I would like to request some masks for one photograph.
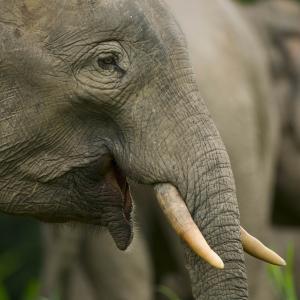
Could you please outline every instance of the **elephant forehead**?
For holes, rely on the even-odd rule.
[[[136,30],[131,30],[132,34],[146,34],[151,28],[151,32],[159,36],[160,22],[167,19],[168,14],[164,14],[164,18],[160,18],[165,7],[160,0],[68,0],[20,0],[12,1],[0,0],[0,22],[16,24],[28,32],[32,32],[47,35],[54,35],[58,32],[67,31],[80,32],[83,30],[94,30],[110,32],[130,30],[130,26],[135,26]]]
[[[33,57],[37,57],[36,52],[40,53],[40,61],[33,59],[33,65],[41,65],[40,62],[53,62],[47,57],[63,58],[63,61],[73,62],[74,57],[80,57],[99,43],[110,40],[115,40],[131,44],[138,55],[133,54],[133,57],[149,57],[149,61],[159,61],[161,65],[167,63],[174,57],[173,52],[179,55],[185,51],[177,51],[179,47],[185,50],[185,42],[181,31],[169,11],[161,0],[51,0],[16,0],[12,1],[0,0],[0,31],[9,33],[11,38],[4,41],[4,36],[0,34],[0,44],[4,45],[7,53],[23,50],[26,58],[29,54]],[[5,53],[0,54],[0,59]]]

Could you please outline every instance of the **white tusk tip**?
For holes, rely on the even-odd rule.
[[[210,264],[214,267],[218,269],[224,269],[224,264],[221,258],[215,253],[214,252],[213,258],[210,262]]]
[[[257,239],[249,234],[245,229],[241,227],[241,241],[245,252],[259,259],[271,264],[279,266],[285,266],[287,265],[285,260],[272,250],[267,247],[263,244]]]
[[[279,256],[278,257],[277,265],[280,266],[284,266],[282,267],[287,266],[287,264],[285,260]]]

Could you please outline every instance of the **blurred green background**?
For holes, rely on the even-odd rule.
[[[38,222],[29,219],[12,217],[1,214],[0,217],[0,230],[1,234],[0,245],[0,300],[34,300],[38,287],[38,281],[41,264],[41,255],[42,251],[41,247],[39,227]]]

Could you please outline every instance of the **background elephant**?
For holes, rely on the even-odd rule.
[[[222,272],[210,266],[185,245],[185,256],[195,299],[247,299],[247,287],[243,251],[240,239],[240,228],[234,181],[228,156],[217,130],[200,96],[189,62],[187,50],[183,35],[165,5],[159,0],[146,1],[120,0],[112,2],[104,1],[39,1],[21,0],[10,2],[2,0],[0,16],[0,100],[1,104],[0,117],[0,210],[5,213],[32,216],[49,222],[84,222],[97,227],[106,226],[118,248],[123,250],[127,248],[132,239],[131,199],[126,177],[138,182],[154,186],[160,201],[168,204],[179,203],[186,217],[185,223],[195,228],[194,234],[186,226],[176,227],[186,241],[192,234],[201,237],[198,227],[213,249],[221,255],[222,259],[201,238],[190,241],[190,246],[200,252],[204,246],[207,250],[202,256],[213,265],[222,268],[224,262],[226,267]],[[173,211],[170,218],[181,221]]]
[[[65,228],[65,229],[44,227],[44,253],[45,257],[42,278],[43,285],[40,293],[50,299],[54,299],[58,293],[63,300],[72,299],[125,299],[143,299],[148,300],[153,299],[154,295],[154,280],[150,260],[144,240],[140,237],[138,232],[135,233],[136,237],[130,247],[126,252],[122,252],[117,249],[110,235],[106,232],[102,232],[93,236],[79,229]]]
[[[298,3],[291,1],[266,1],[251,7],[247,8],[247,14],[264,44],[264,48],[269,55],[269,63],[272,76],[273,88],[274,92],[273,103],[278,109],[278,115],[280,122],[280,129],[279,127],[280,139],[278,157],[276,163],[276,175],[274,190],[274,199],[270,215],[272,215],[272,244],[277,245],[278,249],[283,250],[288,241],[293,243],[295,250],[295,273],[297,293],[300,296],[300,283],[298,279],[300,275],[300,235],[299,227],[300,213],[300,204],[299,200],[300,192],[299,186],[300,178],[300,150],[299,145],[300,93],[300,7]]]
[[[202,95],[226,145],[231,161],[237,187],[239,204],[241,208],[242,223],[256,235],[273,243],[271,226],[270,222],[272,190],[274,185],[280,133],[280,120],[278,107],[274,104],[273,79],[269,69],[270,64],[269,51],[262,39],[258,37],[254,26],[255,22],[251,19],[249,24],[245,18],[245,12],[229,1],[190,1],[189,6],[179,1],[171,1],[167,3],[172,7],[187,37],[192,63],[197,76],[197,82]],[[265,267],[251,258],[247,258],[248,262],[251,299],[275,299],[276,295],[266,276]],[[181,257],[176,242],[170,238],[173,251],[177,264],[177,270],[183,270]],[[145,199],[145,192],[141,187],[137,187],[137,198]],[[180,284],[171,285],[183,298],[188,297],[186,291],[176,290]],[[280,249],[283,254],[287,243],[274,244]],[[145,219],[150,210],[147,205]],[[149,219],[151,225],[154,221]]]
[[[299,124],[300,114],[300,8],[298,4],[288,1],[268,1],[249,9],[250,17],[255,20],[255,24],[259,27],[260,32],[264,33],[263,37],[267,48],[271,54],[273,75],[276,100],[280,112],[281,130],[281,138],[277,177],[276,199],[273,216],[275,224],[296,225],[300,225],[299,219],[300,213],[300,202],[298,201],[300,193],[299,186],[300,175],[299,171],[300,167],[299,161],[300,155],[299,145],[300,137],[300,128]],[[274,19],[281,20],[281,26],[274,22]]]

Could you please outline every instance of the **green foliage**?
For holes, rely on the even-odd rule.
[[[30,280],[24,292],[24,295],[22,300],[34,300],[38,298],[40,288],[40,284],[38,280]]]
[[[19,252],[15,251],[10,251],[0,255],[0,300],[10,300],[13,298],[9,294],[5,284],[5,281],[22,267],[22,258]],[[37,300],[40,286],[39,282],[36,280],[30,280],[25,289],[23,295],[22,300]]]
[[[41,253],[40,228],[38,223],[29,219],[23,218],[13,218],[0,214],[0,230],[1,234],[0,247],[0,300],[24,300],[25,294],[30,292],[26,289],[34,289],[27,286],[34,286],[31,279],[39,277],[41,266]]]
[[[10,300],[10,299],[7,292],[5,287],[4,285],[0,283],[0,300]]]
[[[299,299],[297,298],[295,286],[293,273],[294,259],[294,248],[292,244],[291,243],[288,247],[287,254],[287,266],[283,268],[281,268],[274,266],[269,265],[267,269],[269,277],[272,281],[280,296],[282,300],[295,300]]]
[[[166,286],[162,285],[160,285],[157,290],[159,294],[160,294],[166,297],[166,299],[171,300],[180,300],[180,299],[171,289]],[[1,298],[0,300],[2,300]]]
[[[29,281],[28,285],[23,293],[24,297],[23,295],[22,300],[38,300],[38,298],[39,294],[40,286],[39,282],[36,280],[32,280],[30,281]],[[4,284],[2,283],[0,283],[0,300],[10,300],[12,299],[8,293],[8,292]],[[48,299],[44,299],[42,300],[45,300],[47,300]]]
[[[7,278],[17,271],[20,267],[21,263],[20,260],[20,256],[18,252],[12,251],[10,251],[6,253],[2,253],[0,256],[0,283],[1,283]]]

